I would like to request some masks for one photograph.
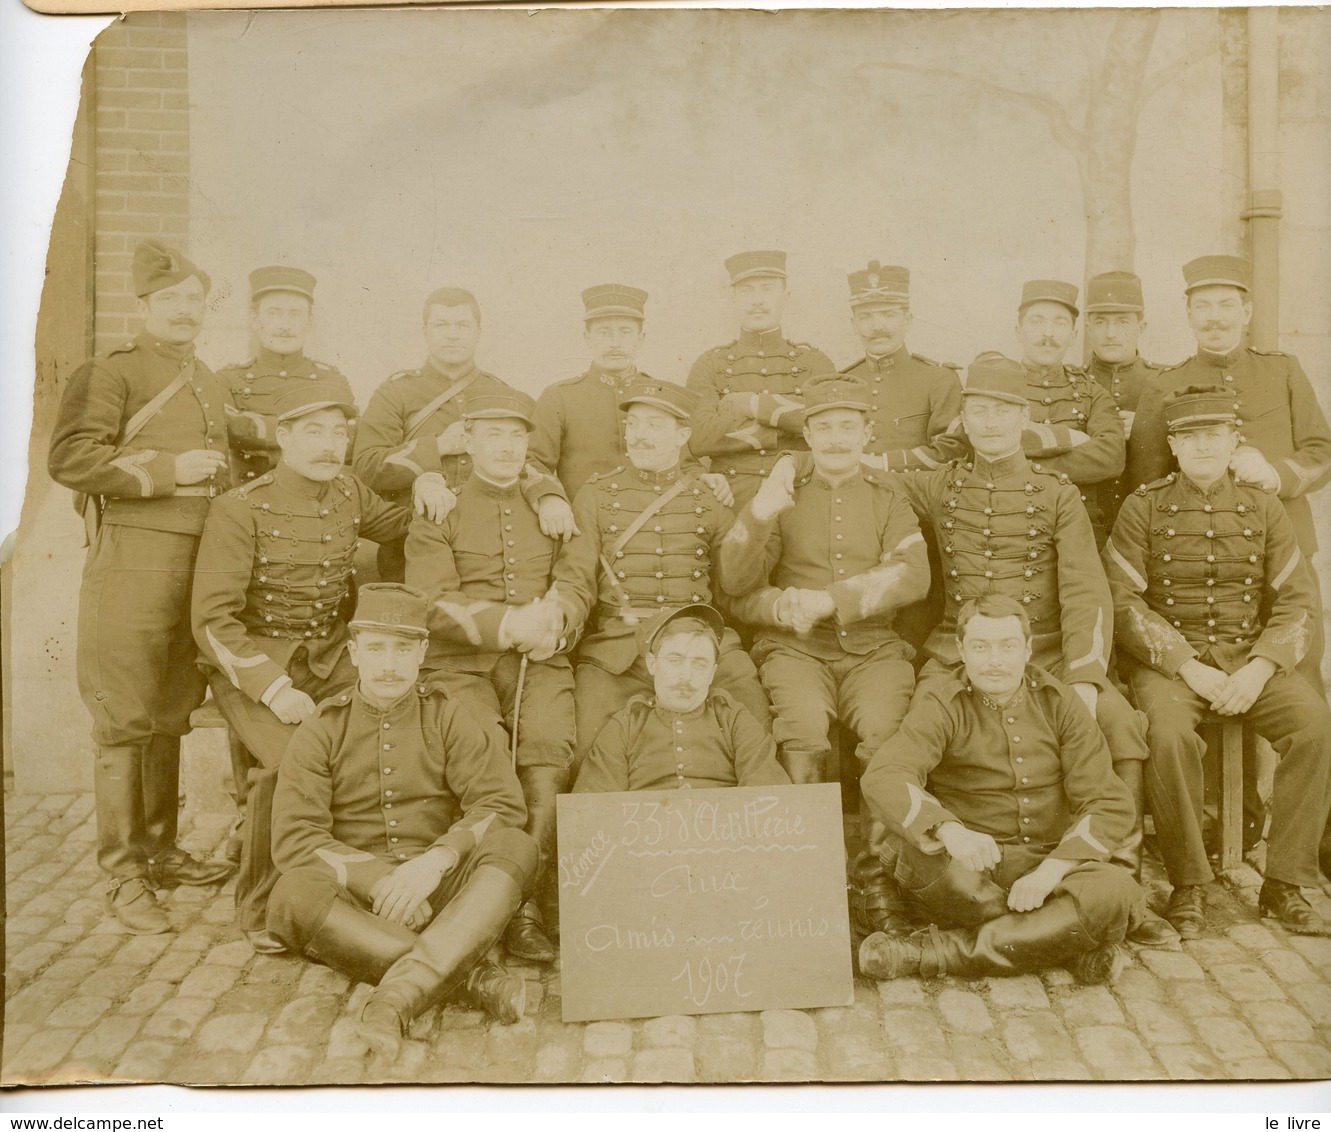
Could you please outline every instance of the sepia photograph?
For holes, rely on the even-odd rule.
[[[1323,8],[951,10],[487,9],[129,12],[98,34],[87,56],[42,278],[4,282],[41,298],[29,368],[10,379],[33,413],[20,520],[3,561],[4,989],[0,1085],[622,1085],[1318,1082],[1331,1076],[1331,710],[1327,697],[1325,553],[1331,522],[1331,20]]]

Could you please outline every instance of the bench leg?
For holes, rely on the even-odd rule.
[[[1231,720],[1221,722],[1220,806],[1221,842],[1220,865],[1223,873],[1235,868],[1242,862],[1243,806],[1243,727],[1241,722]]]

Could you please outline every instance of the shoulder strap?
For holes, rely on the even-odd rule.
[[[410,417],[408,421],[404,441],[412,441],[430,417],[440,408],[458,395],[474,381],[478,374],[474,372],[458,381],[429,402]]]
[[[621,533],[612,546],[609,554],[611,558],[625,547],[631,538],[653,517],[667,504],[679,495],[685,488],[688,481],[681,476],[670,489],[664,492],[642,511],[636,519]]]
[[[137,411],[124,426],[119,443],[123,445],[128,443],[157,415],[167,402],[189,382],[195,371],[195,360],[191,359],[176,377],[155,396]]]

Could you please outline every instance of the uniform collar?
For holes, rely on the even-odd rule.
[[[1041,380],[1062,379],[1065,375],[1065,367],[1063,363],[1047,366],[1039,366],[1023,359],[1023,366],[1029,375]]]
[[[183,363],[192,357],[194,353],[194,343],[172,343],[161,340],[145,331],[141,331],[135,340],[139,345],[166,358]]]
[[[787,346],[780,327],[771,330],[762,332],[741,331],[738,344],[742,348],[775,353],[785,351]]]
[[[373,718],[388,718],[402,713],[409,710],[411,706],[425,690],[425,686],[418,683],[385,708],[380,708],[370,703],[361,693],[358,684],[352,694],[353,703],[357,706],[367,715]]]
[[[519,493],[520,481],[516,480],[507,485],[498,485],[473,470],[473,473],[466,482],[478,493],[491,498],[509,498]]]
[[[1033,664],[1027,664],[1025,671],[1022,686],[1012,700],[1007,705],[1000,705],[972,686],[966,675],[964,668],[958,668],[956,675],[956,682],[953,689],[953,695],[964,692],[973,697],[976,702],[994,711],[1008,710],[1017,707],[1025,701],[1028,692],[1046,686],[1052,680],[1045,671]]]
[[[859,467],[838,483],[833,483],[814,467],[806,482],[822,490],[833,491],[848,490],[863,480],[862,471]]]
[[[892,368],[904,360],[909,355],[905,343],[887,355],[877,356],[866,353],[866,360],[872,364],[878,369]]]
[[[462,373],[455,378],[450,377],[437,368],[432,359],[428,359],[421,370],[423,375],[432,377],[447,386],[451,386],[461,381],[473,377],[481,372],[474,362]]]
[[[1121,374],[1133,370],[1140,360],[1140,354],[1134,354],[1132,358],[1122,363],[1112,364],[1103,361],[1096,355],[1092,354],[1090,366],[1091,373],[1097,377],[1111,377],[1116,374]]]
[[[279,460],[273,474],[275,483],[280,487],[292,493],[316,501],[322,499],[331,481],[316,481],[299,474]]]
[[[993,461],[977,454],[965,466],[968,471],[973,471],[975,475],[991,481],[1021,473],[1028,469],[1029,464],[1023,452],[1019,451],[995,461]]]
[[[623,374],[613,374],[594,364],[588,369],[588,376],[616,390],[621,390],[641,375],[635,366]]]
[[[1234,484],[1232,473],[1227,473],[1208,488],[1204,489],[1180,471],[1177,475],[1177,482],[1185,490],[1209,502],[1214,501],[1224,496]]]
[[[649,702],[656,712],[664,721],[669,722],[684,720],[695,720],[701,718],[710,705],[711,691],[697,707],[687,712],[678,712],[667,709],[659,704],[654,696],[650,697]]]
[[[1199,348],[1195,357],[1200,364],[1221,369],[1231,368],[1237,364],[1243,352],[1243,345],[1241,343],[1231,350],[1223,354],[1210,351],[1203,348]]]
[[[288,354],[281,354],[264,347],[260,347],[255,357],[254,368],[269,372],[301,370],[303,375],[310,367],[302,349]]]
[[[633,476],[642,482],[651,485],[669,485],[676,481],[681,475],[681,469],[678,462],[670,468],[657,472],[639,469],[630,465]]]

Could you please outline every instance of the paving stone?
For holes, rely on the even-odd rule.
[[[233,1084],[239,1082],[244,1069],[252,1058],[252,1052],[223,1051],[204,1054],[187,1046],[184,1055],[171,1066],[171,1075],[173,1079],[196,1085]]]
[[[64,945],[57,942],[40,940],[30,944],[7,959],[7,975],[11,980],[17,977],[27,979],[49,964],[63,951]]]
[[[349,1018],[340,1018],[332,1023],[325,1054],[328,1060],[362,1059],[368,1048],[366,1044],[356,1033],[356,1020]]]
[[[1124,1020],[1122,1009],[1108,988],[1102,985],[1072,988],[1060,996],[1059,1006],[1066,1024],[1071,1027],[1106,1025],[1110,1026],[1121,1025]]]
[[[139,967],[118,963],[96,968],[85,977],[78,987],[78,993],[110,998],[114,1000],[123,998],[144,981],[144,971]]]
[[[167,951],[178,953],[199,953],[209,950],[215,942],[216,934],[210,927],[195,924],[177,933]]]
[[[770,1048],[765,1051],[762,1062],[761,1076],[764,1081],[786,1081],[793,1082],[817,1080],[820,1076],[817,1059],[806,1049],[788,1048]]]
[[[1307,936],[1290,936],[1289,941],[1291,946],[1305,957],[1321,977],[1331,977],[1331,938]]]
[[[822,1058],[828,1078],[836,1080],[877,1081],[890,1079],[893,1074],[892,1060],[882,1047],[882,1043],[857,1033],[833,1033],[821,1039]]]
[[[892,1050],[901,1058],[907,1057],[928,1058],[946,1055],[946,1039],[932,1011],[921,1008],[906,1007],[884,1011],[883,1031]]]
[[[1033,1012],[1027,1015],[1009,1018],[1003,1023],[1003,1038],[1009,1052],[1018,1062],[1057,1061],[1065,1059],[1071,1048],[1071,1040],[1061,1020],[1051,1012]]]
[[[1138,951],[1138,957],[1147,969],[1160,978],[1171,980],[1204,980],[1205,974],[1194,958],[1182,952],[1143,949]]]
[[[1160,1076],[1159,1070],[1135,1033],[1123,1026],[1101,1025],[1081,1028],[1074,1031],[1077,1046],[1089,1065],[1103,1078],[1108,1080],[1141,1079]]]
[[[166,952],[150,969],[148,977],[178,984],[182,980],[192,971],[197,962],[197,953],[187,952]]]
[[[454,1004],[440,1009],[438,1023],[440,1031],[462,1030],[484,1026],[488,1020],[488,1015],[481,1010],[461,1007]]]
[[[1043,984],[1037,976],[1030,974],[1003,978],[993,978],[985,980],[990,1002],[997,1008],[1047,1009],[1051,1003]]]
[[[1248,923],[1241,923],[1230,927],[1226,933],[1228,938],[1246,949],[1259,951],[1281,946],[1280,940],[1263,925]]]
[[[200,966],[190,972],[180,983],[179,992],[181,996],[202,998],[215,1001],[233,986],[240,974],[236,968],[213,966]]]
[[[124,940],[117,954],[117,963],[143,967],[148,967],[162,956],[170,942],[170,936],[165,934],[146,936],[133,936]]]
[[[140,1029],[142,1018],[117,1013],[103,1019],[81,1037],[73,1048],[72,1057],[104,1067],[102,1075],[108,1075]]]
[[[1158,1045],[1154,1051],[1170,1079],[1181,1080],[1199,1079],[1204,1080],[1223,1079],[1227,1074],[1206,1050],[1192,1044]]]
[[[584,1083],[592,1084],[613,1083],[621,1083],[627,1080],[627,1066],[624,1058],[599,1058],[586,1063],[581,1078]]]
[[[1249,1080],[1253,1081],[1290,1079],[1292,1075],[1287,1067],[1269,1058],[1260,1058],[1256,1059],[1247,1059],[1234,1063],[1228,1067],[1227,1077],[1232,1080]]]
[[[1293,1041],[1273,1041],[1271,1045],[1271,1052],[1288,1067],[1296,1078],[1320,1079],[1331,1076],[1331,1051],[1324,1046],[1313,1042]]]
[[[1193,1031],[1180,1016],[1160,1003],[1144,999],[1134,999],[1127,1002],[1127,1010],[1135,1028],[1145,1040],[1153,1045],[1180,1045],[1196,1040]]]
[[[597,1059],[620,1058],[627,1056],[632,1048],[633,1040],[632,1027],[622,1022],[603,1021],[590,1023],[584,1032],[583,1047],[588,1057]]]
[[[539,1043],[535,1020],[529,1017],[511,1025],[503,1025],[493,1022],[488,1026],[487,1045],[491,1062],[508,1067],[515,1067],[520,1075],[530,1072]]]
[[[685,1048],[658,1047],[644,1050],[634,1055],[630,1073],[630,1080],[642,1083],[695,1083],[698,1079],[692,1050]]]
[[[1038,1081],[1080,1081],[1093,1079],[1091,1072],[1083,1063],[1067,1058],[1042,1058],[1029,1063],[1028,1070],[1030,1079]]]
[[[265,985],[284,988],[296,988],[304,972],[310,965],[308,961],[290,954],[276,955],[252,954],[252,961],[245,973],[247,980],[254,980]]]
[[[350,980],[344,975],[320,964],[306,964],[299,978],[298,985],[298,992],[303,995],[318,994],[342,994],[351,986]]]
[[[1244,1019],[1264,1042],[1285,1040],[1298,1042],[1318,1040],[1314,1028],[1303,1013],[1290,1003],[1283,1002],[1256,1002],[1247,1005],[1243,1012]]]
[[[43,932],[43,938],[49,941],[61,943],[66,945],[77,944],[85,938],[85,928],[81,925],[61,922],[54,925]],[[114,936],[98,935],[86,937],[100,941],[108,939],[117,942]],[[87,957],[89,949],[84,949],[77,957]],[[71,947],[68,953],[72,956],[75,949]]]
[[[287,1085],[302,1084],[315,1059],[309,1048],[291,1045],[265,1045],[251,1061],[239,1079],[242,1083]]]
[[[470,1070],[479,1079],[475,1071],[485,1069],[491,1060],[493,1047],[487,1044],[487,1032],[483,1029],[464,1030],[455,1029],[438,1032],[432,1047],[435,1060],[451,1068]],[[527,1059],[523,1059],[523,1064],[519,1066],[508,1060],[503,1067],[506,1077],[511,1079],[515,1073],[530,1077],[532,1067],[526,1064]]]
[[[301,1045],[308,1042],[310,1035],[328,1031],[338,1019],[341,1004],[336,1000],[323,996],[308,995],[295,999],[283,1006],[264,1041],[277,1045]]]
[[[1124,1001],[1137,1000],[1162,1001],[1166,996],[1166,992],[1160,980],[1150,972],[1139,966],[1133,964],[1127,966],[1117,975],[1112,984],[1112,990],[1116,997]]]
[[[581,1059],[579,1053],[567,1044],[556,1042],[543,1044],[536,1052],[536,1064],[534,1080],[546,1082],[569,1082],[578,1078]]]
[[[803,1012],[791,1010],[770,1010],[761,1013],[764,1044],[770,1049],[797,1049],[812,1053],[817,1047],[817,1029],[812,1019]]]
[[[900,1078],[907,1081],[946,1081],[959,1079],[958,1069],[952,1061],[946,1058],[905,1057],[897,1064]]]
[[[725,1035],[745,1037],[755,1036],[760,1025],[758,1015],[751,1013],[718,1013],[698,1016],[696,1020],[699,1033],[711,1035]]]
[[[362,1057],[353,1059],[329,1059],[318,1064],[308,1075],[306,1083],[310,1085],[342,1085],[359,1083],[363,1076],[364,1066]]]
[[[38,982],[27,986],[9,998],[5,1005],[5,1014],[7,1023],[23,1023],[44,1024],[50,1013],[66,1000],[67,994],[65,988],[57,986],[48,986]]]
[[[749,1038],[725,1033],[709,1034],[703,1033],[696,1043],[696,1063],[701,1080],[717,1082],[755,1080],[758,1072],[758,1044]]]
[[[12,1057],[6,1059],[5,1073],[6,1082],[39,1082],[47,1078],[52,1070],[61,1063],[81,1036],[81,1031],[73,1028],[52,1028],[39,1029]]]
[[[1228,996],[1240,1002],[1250,1002],[1279,1000],[1284,998],[1284,993],[1272,978],[1258,965],[1251,963],[1219,964],[1210,969],[1212,977]]]
[[[970,1081],[1004,1081],[1012,1079],[1012,1073],[1007,1064],[1006,1052],[1000,1041],[993,1037],[983,1037],[972,1035],[955,1035],[952,1039],[952,1058],[957,1067],[960,1079]]]
[[[53,921],[50,916],[14,915],[6,919],[6,933],[8,946],[16,951],[36,939],[44,939],[49,928]]]
[[[49,985],[64,985],[72,990],[103,966],[95,960],[88,958],[62,957],[48,967],[42,974],[43,981]]]
[[[1247,957],[1243,949],[1234,942],[1228,939],[1199,938],[1187,941],[1184,946],[1187,953],[1206,969],[1211,970],[1215,965],[1225,963],[1236,963],[1244,961]]]
[[[112,935],[82,935],[83,929],[80,924],[67,925],[82,937],[68,951],[69,956],[104,961],[121,946],[122,942],[119,937]]]
[[[112,1005],[112,998],[86,995],[78,995],[65,1001],[51,1011],[46,1021],[49,1026],[57,1028],[70,1027],[81,1031],[85,1031],[104,1016]]]
[[[202,961],[205,965],[238,968],[246,967],[257,955],[247,941],[241,940],[214,945],[203,957]]]
[[[177,1043],[161,1040],[135,1040],[115,1068],[112,1075],[114,1079],[128,1081],[156,1082],[164,1079],[168,1068],[178,1048]]]
[[[1296,1000],[1301,1007],[1318,1026],[1331,1026],[1331,986],[1324,984],[1310,984],[1299,988]]]
[[[1291,949],[1278,948],[1264,950],[1257,953],[1257,958],[1275,977],[1280,983],[1287,987],[1297,987],[1305,983],[1316,981],[1319,977],[1302,955]]]
[[[1260,1059],[1266,1055],[1265,1049],[1245,1023],[1237,1019],[1216,1017],[1197,1020],[1197,1027],[1203,1042],[1222,1063],[1245,1059]]]
[[[1173,1008],[1196,1023],[1198,1019],[1216,1017],[1225,1017],[1233,1015],[1236,1009],[1232,1002],[1212,987],[1208,986],[1198,986],[1185,982],[1181,982],[1174,985],[1171,998]]]
[[[233,1051],[246,1052],[253,1050],[257,1045],[267,1020],[262,1014],[232,1013],[209,1019],[200,1029],[195,1040],[200,1049],[209,1052]]]
[[[949,987],[940,993],[937,1003],[948,1031],[969,1034],[985,1033],[994,1027],[983,997],[973,992]]]
[[[143,1031],[145,1037],[170,1039],[178,1041],[189,1038],[212,1009],[212,1003],[206,1000],[174,997],[163,1004],[146,1022]]]
[[[117,1007],[117,1014],[132,1016],[153,1013],[168,999],[174,995],[176,987],[164,981],[154,981],[145,983],[133,989],[123,1003]]]
[[[643,1025],[642,1031],[643,1045],[651,1047],[671,1047],[692,1048],[697,1032],[697,1024],[695,1018],[688,1016],[677,1015],[660,1017],[647,1020]]]
[[[925,1005],[928,1000],[922,984],[916,979],[895,979],[878,983],[878,993],[881,1001],[886,1007]]]
[[[257,982],[251,974],[247,974],[227,992],[216,1001],[217,1010],[224,1013],[259,1013],[269,1015],[292,997],[291,992]],[[340,996],[328,995],[334,1001],[341,1001]],[[373,988],[366,986],[367,995]],[[355,1013],[359,1018],[359,1009]]]

